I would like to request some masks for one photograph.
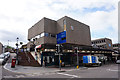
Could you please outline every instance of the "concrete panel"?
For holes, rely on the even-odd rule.
[[[44,44],[56,44],[56,38],[50,37],[44,37]]]
[[[28,30],[28,39],[30,39],[38,35],[43,32],[44,32],[44,18],[42,19],[33,26]]]
[[[56,21],[46,18],[44,20],[44,28],[45,30],[44,31],[48,33],[55,34],[56,34],[57,30],[56,23]]]
[[[66,17],[64,17],[58,20],[57,21],[57,34],[64,31],[63,21],[64,19],[65,21]]]
[[[89,26],[86,25],[78,21],[68,17],[66,17],[66,23],[67,21],[66,25],[67,29],[66,27],[66,38],[67,42],[66,43],[76,44],[80,45],[84,45],[91,46],[91,39],[90,30]],[[71,26],[73,26],[73,30],[72,31]]]
[[[44,37],[40,37],[42,38],[38,38],[35,42],[35,46],[36,45],[44,44]]]

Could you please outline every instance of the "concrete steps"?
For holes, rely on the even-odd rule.
[[[20,52],[18,55],[19,61],[19,65],[26,66],[32,66],[37,67],[41,65],[39,64],[38,61],[35,60],[33,56],[32,56],[30,52]]]

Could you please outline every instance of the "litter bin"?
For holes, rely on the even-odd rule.
[[[12,58],[11,68],[15,68],[16,60],[16,58]]]

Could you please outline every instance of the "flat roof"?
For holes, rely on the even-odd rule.
[[[107,38],[98,38],[100,39],[90,40],[93,41],[105,40],[105,39],[113,41],[111,39]]]

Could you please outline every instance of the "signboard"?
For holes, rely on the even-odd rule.
[[[91,56],[87,56],[88,60],[88,63],[92,63]]]
[[[88,59],[87,56],[83,56],[83,63],[88,63]]]
[[[66,43],[66,31],[64,31],[58,34],[57,35],[57,44]]]
[[[96,63],[96,57],[94,56],[83,56],[83,63]]]
[[[94,56],[92,56],[92,63],[96,63],[96,57]]]

